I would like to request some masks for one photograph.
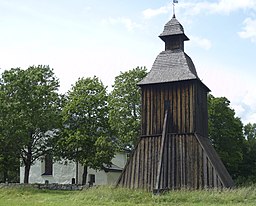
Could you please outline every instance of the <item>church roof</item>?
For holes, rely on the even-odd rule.
[[[198,79],[197,73],[194,65],[190,57],[180,49],[176,49],[178,50],[169,50],[161,52],[157,57],[153,65],[151,70],[148,74],[143,80],[138,83],[138,85],[152,84],[159,83],[164,83],[178,81],[187,80]]]
[[[103,164],[103,168],[105,172],[122,172],[123,168],[121,168],[114,164],[109,165],[105,164]]]

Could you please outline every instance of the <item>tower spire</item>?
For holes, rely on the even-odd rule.
[[[173,4],[172,2],[173,6],[173,18],[175,18],[175,3],[178,3],[178,0],[173,0]]]

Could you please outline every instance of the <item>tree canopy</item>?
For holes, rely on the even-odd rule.
[[[68,93],[66,102],[65,102],[62,113],[63,129],[61,136],[58,142],[58,147],[61,152],[59,155],[63,158],[81,163],[83,166],[95,169],[100,169],[104,163],[109,164],[115,153],[114,144],[111,138],[108,121],[107,92],[103,84],[96,76],[92,78],[80,78]]]
[[[235,117],[235,112],[230,106],[230,102],[227,98],[223,97],[216,97],[216,98],[209,94],[208,99],[208,108],[209,122],[208,120],[209,128],[209,137],[213,145],[220,156],[223,162],[226,166],[231,175],[235,178],[239,175],[239,165],[243,159],[243,148],[244,142],[243,129],[243,125],[239,117]]]
[[[132,149],[136,143],[136,141],[140,133],[141,108],[141,95],[139,87],[138,88],[137,83],[145,77],[147,73],[145,67],[138,67],[133,69],[126,72],[121,72],[121,74],[115,77],[115,81],[113,86],[113,90],[109,97],[109,109],[110,107],[109,115],[110,125],[116,136],[118,140],[118,144],[121,149]]]
[[[9,126],[9,116],[7,112],[8,105],[7,105],[5,100],[6,100],[5,96],[4,89],[1,79],[0,80],[0,182],[11,182],[16,181],[18,180],[17,173],[18,175],[19,161],[19,146],[17,143],[17,141],[12,134],[12,131]]]
[[[59,86],[59,81],[54,75],[53,70],[48,67],[50,66],[32,66],[25,70],[18,68],[4,71],[2,75],[2,83],[1,85],[2,97],[1,101],[4,106],[4,117],[6,122],[2,125],[4,132],[2,132],[6,140],[14,142],[17,147],[19,147],[14,149],[18,151],[25,167],[24,183],[28,183],[29,179],[29,174],[30,168],[34,161],[45,154],[48,150],[50,140],[54,133],[54,129],[58,128],[58,124],[60,107],[59,102],[60,104],[59,94],[57,93]]]
[[[240,169],[239,167],[240,173],[240,180],[242,183],[247,182],[256,182],[256,123],[253,124],[249,123],[244,126],[244,130],[245,144],[242,148],[243,148],[243,161],[244,162],[240,163]]]

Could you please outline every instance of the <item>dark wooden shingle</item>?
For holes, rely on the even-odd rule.
[[[176,49],[178,50],[169,50],[161,52],[157,57],[153,65],[151,70],[147,76],[141,81],[137,84],[140,85],[150,84],[163,83],[172,82],[186,80],[199,79],[194,65],[190,57],[180,49]]]

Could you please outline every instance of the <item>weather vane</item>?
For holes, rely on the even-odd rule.
[[[178,3],[178,0],[173,0],[173,15],[175,18],[175,3]]]

